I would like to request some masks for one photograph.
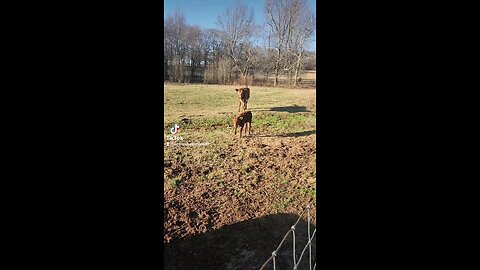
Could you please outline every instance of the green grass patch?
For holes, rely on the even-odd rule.
[[[299,190],[302,195],[307,195],[313,197],[317,196],[316,195],[316,190],[313,188],[302,188]]]
[[[169,180],[171,181],[169,181],[171,186],[174,188],[176,188],[180,186],[182,182],[182,181],[181,177],[176,177],[172,179]]]

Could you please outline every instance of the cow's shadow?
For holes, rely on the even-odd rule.
[[[291,227],[298,220],[298,215],[290,214],[276,214],[237,223],[185,239],[175,239],[164,245],[164,269],[172,270],[201,269],[214,269],[231,270],[235,269],[258,270],[267,260],[278,246]],[[276,269],[293,269],[293,239],[291,231],[283,243],[276,256]],[[297,260],[308,241],[307,221],[301,218],[295,229],[296,256]],[[309,269],[309,248],[307,247],[300,263],[298,269]],[[315,261],[316,235],[312,245],[312,266]],[[264,269],[273,269],[273,264],[271,260]],[[315,224],[310,224],[311,234],[315,228]]]

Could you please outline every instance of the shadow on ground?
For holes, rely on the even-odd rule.
[[[286,112],[292,113],[303,112],[311,112],[304,106],[288,106],[286,107],[273,107],[269,110],[271,111]]]
[[[316,130],[311,130],[309,131],[305,131],[293,133],[282,134],[278,136],[280,137],[295,137],[306,136],[316,134]]]
[[[296,137],[307,136],[311,135],[316,134],[316,130],[312,130],[308,131],[304,131],[300,132],[290,133],[275,135],[258,135],[255,137]]]
[[[279,107],[263,108],[259,108],[247,109],[253,112],[258,111],[267,111],[286,112],[292,113],[305,112],[311,112],[304,106],[288,106],[284,107]]]
[[[288,214],[275,214],[230,225],[185,239],[175,239],[164,245],[164,269],[172,270],[195,269],[206,269],[211,270],[215,269],[230,270],[236,269],[253,270],[258,270],[278,246],[289,229],[298,220],[298,215]],[[292,252],[293,244],[291,232],[276,255],[276,269],[293,269],[293,257]],[[301,219],[295,228],[295,236],[297,260],[308,240],[307,221]],[[307,248],[298,269],[309,269],[309,253]],[[316,237],[314,237],[312,247],[312,266],[315,259]],[[273,269],[272,261],[270,261],[265,270]],[[310,229],[312,233],[315,227],[312,223]]]

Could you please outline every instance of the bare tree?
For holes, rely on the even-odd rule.
[[[164,49],[166,46],[166,62],[169,67],[169,75],[171,80],[179,82],[183,82],[184,78],[184,67],[187,50],[186,41],[187,27],[183,13],[179,10],[176,10],[173,16],[169,16],[164,23],[164,30],[165,34],[164,39],[167,44],[164,44]]]
[[[195,82],[196,74],[196,70],[200,67],[203,56],[202,45],[202,39],[203,33],[201,29],[197,26],[187,26],[186,37],[185,43],[187,48],[187,63],[190,67],[190,82]]]
[[[298,75],[300,71],[302,62],[303,61],[307,43],[310,39],[314,33],[316,28],[316,21],[315,14],[307,8],[308,7],[304,5],[302,15],[295,26],[295,33],[293,37],[294,45],[293,44],[295,55],[296,61],[294,69],[295,70],[294,81],[294,86],[296,86],[298,79]]]
[[[222,45],[221,36],[218,30],[214,29],[207,29],[204,33],[204,37],[203,39],[205,48],[205,53],[204,57],[205,67],[204,79],[206,83],[220,83],[219,74],[219,66],[220,60],[223,55],[223,50]]]
[[[305,51],[304,55],[303,64],[304,69],[309,70],[316,70],[316,53],[311,51]]]
[[[202,74],[204,83],[246,83],[251,84],[254,80],[258,81],[259,77],[254,78],[259,72],[265,75],[263,82],[265,84],[272,72],[275,78],[273,86],[278,86],[280,77],[287,75],[290,82],[295,86],[299,80],[299,75],[304,67],[315,69],[315,51],[311,52],[305,50],[315,31],[315,13],[309,9],[306,0],[265,0],[266,25],[254,25],[253,12],[238,0],[232,6],[227,8],[217,19],[219,29],[202,29],[197,26],[188,25],[181,10],[177,10],[164,21],[164,63],[165,71],[164,76],[173,82],[192,82]]]
[[[242,76],[247,76],[249,69],[252,65],[252,47],[250,39],[253,32],[254,23],[253,18],[253,10],[247,11],[247,7],[240,2],[240,0],[236,0],[234,4],[233,8],[227,7],[224,13],[219,16],[217,22],[222,31],[222,37],[226,48],[226,52],[232,61],[235,68],[240,72]]]
[[[277,86],[279,77],[287,70],[291,70],[292,64],[292,55],[293,37],[295,34],[295,26],[302,15],[301,13],[307,4],[306,0],[265,0],[265,13],[267,22],[272,34],[273,46],[276,50],[276,54],[274,66],[274,86]]]

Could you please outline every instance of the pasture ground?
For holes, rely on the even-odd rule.
[[[253,237],[258,241],[268,243],[270,251],[255,252],[252,243],[237,242],[237,254],[249,254],[243,261],[226,253],[222,256],[203,250],[200,255],[189,254],[185,260],[185,250],[177,250],[183,245],[178,243],[208,233],[218,231],[229,226],[280,214],[300,214],[308,203],[315,201],[316,191],[316,118],[315,89],[297,89],[252,87],[248,108],[253,113],[252,135],[239,138],[233,134],[232,117],[237,113],[238,103],[234,86],[217,85],[165,84],[164,103],[164,134],[164,243],[171,246],[164,256],[166,269],[187,269],[193,265],[181,266],[180,257],[184,256],[184,260],[203,261],[202,269],[258,269],[276,246],[266,240],[261,231]],[[167,140],[170,128],[175,124],[180,125],[180,131],[175,135],[183,138],[182,143],[209,143],[205,146],[172,146],[176,141]],[[269,236],[277,245],[293,221],[285,218],[277,221],[288,227]],[[224,240],[235,239],[235,231],[224,230],[228,235],[216,235]],[[315,209],[313,209],[312,222],[316,224]],[[242,230],[248,231],[248,225],[242,225]],[[208,260],[208,256],[214,256],[216,260]]]

